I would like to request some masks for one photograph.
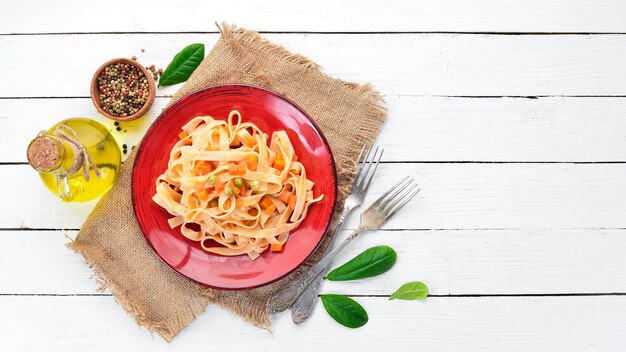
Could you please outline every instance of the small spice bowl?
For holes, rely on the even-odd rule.
[[[116,58],[106,62],[96,70],[91,82],[91,90],[90,88],[91,99],[98,112],[110,119],[120,121],[129,121],[134,120],[146,114],[146,113],[150,108],[154,101],[156,93],[156,86],[151,74],[141,65],[137,61],[125,58]],[[127,116],[118,116],[110,113],[100,106],[99,85],[98,79],[106,68],[116,64],[129,64],[139,69],[147,79],[148,85],[148,95],[143,105],[139,110]]]

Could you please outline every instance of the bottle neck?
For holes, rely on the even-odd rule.
[[[51,174],[72,174],[78,171],[75,166],[77,157],[75,148],[71,144],[64,140],[42,131],[38,135],[29,145],[27,151],[28,162],[34,169],[42,173]]]

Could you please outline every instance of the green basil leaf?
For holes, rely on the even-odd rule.
[[[159,86],[168,86],[186,81],[200,64],[204,57],[204,44],[191,44],[176,54],[172,61],[163,72],[159,80]]]
[[[364,308],[357,302],[350,298],[343,295],[331,294],[324,294],[320,295],[324,308],[333,319],[342,325],[351,328],[357,328],[365,325],[368,321],[368,315]]]
[[[403,285],[395,292],[390,296],[389,300],[399,299],[406,300],[421,300],[425,299],[428,295],[428,287],[424,283],[420,282],[410,282]]]
[[[330,281],[341,281],[362,279],[379,275],[389,270],[395,263],[397,258],[397,254],[390,246],[376,246],[366,250],[351,260],[339,267],[331,271],[326,277]]]

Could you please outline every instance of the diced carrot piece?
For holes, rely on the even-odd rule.
[[[257,169],[258,163],[258,159],[256,155],[251,155],[245,159],[245,164],[247,169],[252,171],[256,171]]]
[[[290,195],[287,203],[290,208],[295,209],[296,204],[297,200],[297,197],[294,195]]]
[[[205,201],[208,200],[209,194],[208,190],[206,189],[202,189],[197,192],[197,194],[198,196],[201,201]]]
[[[186,131],[182,131],[182,132],[178,134],[178,136],[180,140],[185,139],[188,135]]]
[[[266,214],[270,215],[271,214],[276,210],[276,207],[273,203],[267,207],[263,210]]]
[[[245,162],[241,162],[237,165],[237,169],[238,175],[245,175],[246,171]]]
[[[215,188],[217,193],[221,193],[224,189],[225,187],[225,183],[218,178],[220,177],[216,177]]]
[[[202,167],[201,169],[202,175],[205,175],[213,171],[213,168],[211,164],[209,163],[205,163]]]
[[[282,154],[278,154],[275,159],[273,165],[274,168],[280,171],[282,171],[283,170],[285,166],[285,162],[283,157]]]
[[[181,143],[185,146],[193,145],[192,144],[192,138],[190,137],[186,137],[188,138],[183,139],[183,143]]]
[[[245,180],[240,188],[239,186],[240,190],[240,192],[242,196],[245,195],[246,191],[246,185]]]
[[[231,207],[231,200],[230,198],[228,199],[224,202],[224,208],[228,209],[229,208]]]
[[[278,199],[282,201],[284,203],[288,203],[289,198],[291,194],[290,192],[284,191],[278,196]]]
[[[237,199],[236,197],[236,207],[242,207],[243,205],[243,201],[242,199],[238,197]]]
[[[193,173],[196,175],[204,175],[210,173],[213,169],[213,168],[210,162],[202,160],[200,160],[195,162],[193,169]]]
[[[210,162],[214,169],[218,167],[219,165],[219,161],[210,161]]]
[[[246,171],[245,167],[243,163],[239,163],[239,164],[229,166],[229,174],[232,175],[245,175]]]
[[[298,161],[298,158],[296,154],[294,152],[292,159],[293,162]]]
[[[270,245],[270,251],[273,252],[279,252],[283,250],[284,249],[284,245],[279,243],[275,243]]]
[[[260,201],[259,204],[262,209],[266,209],[267,208],[271,205],[273,205],[273,203],[271,200],[268,196],[263,196]]]

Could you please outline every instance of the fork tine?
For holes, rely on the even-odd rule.
[[[358,179],[359,179],[363,169],[364,163],[368,156],[371,149],[370,145],[368,149],[368,143],[366,142],[363,146],[359,155],[357,159],[357,172],[354,179],[353,184],[353,186],[358,184]],[[366,147],[367,148],[367,152],[363,158],[362,160],[361,157],[365,151]]]
[[[413,190],[419,186],[415,183],[411,183],[409,188],[405,190],[407,191],[398,192],[398,195],[394,198],[390,199],[388,203],[384,206],[383,212],[390,212],[392,208],[394,208],[397,204],[401,202],[406,195],[412,193]]]
[[[360,151],[358,156],[356,160],[358,161],[356,162],[360,162],[361,160],[361,156],[362,158],[363,153],[367,147],[368,146],[368,142],[365,142],[363,145],[362,149]]]
[[[363,186],[369,174],[373,161],[378,153],[379,147],[376,147],[375,151],[374,152],[371,157],[370,159],[369,157],[370,153],[367,154],[368,158],[365,160],[365,164],[366,164],[363,168],[363,173],[359,181],[359,186]],[[373,147],[373,145],[371,149],[370,147],[370,152]]]
[[[377,206],[381,204],[388,195],[399,187],[409,179],[409,176],[405,176],[404,178],[392,187],[376,200],[372,205],[373,206]]]
[[[383,150],[382,148],[380,154],[376,160],[373,171],[369,174],[364,187],[364,191],[366,191],[368,190],[371,183],[376,172],[380,161],[384,152],[384,148]]]
[[[397,212],[412,199],[421,191],[421,188],[417,188],[413,193],[406,193],[409,194],[408,198],[407,198],[398,205],[393,209],[388,214],[386,217],[387,219],[394,215]]]
[[[414,181],[413,179],[409,179],[408,182],[406,182],[400,187],[394,191],[391,195],[381,202],[380,207],[382,209],[387,208],[387,206],[394,200],[398,198],[396,197],[408,187],[412,185]]]

